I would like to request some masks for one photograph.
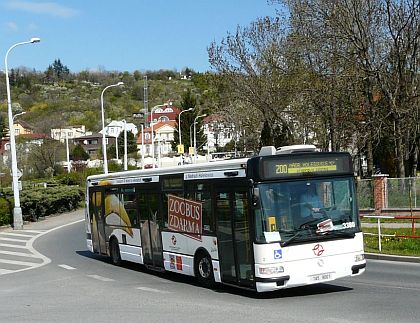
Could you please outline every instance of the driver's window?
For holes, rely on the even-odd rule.
[[[326,207],[330,207],[334,204],[332,192],[333,192],[332,187],[332,183],[330,182],[322,182],[319,186],[319,193],[318,193],[325,208]]]

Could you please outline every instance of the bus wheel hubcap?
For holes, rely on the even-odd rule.
[[[202,258],[199,263],[199,271],[200,275],[204,278],[208,278],[210,275],[210,264],[208,259],[206,258]]]

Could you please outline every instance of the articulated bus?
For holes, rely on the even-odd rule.
[[[260,155],[249,158],[199,164],[181,165],[173,168],[138,170],[91,176],[87,178],[86,213],[87,244],[90,251],[109,256],[113,264],[119,265],[122,260],[138,263],[153,269],[195,276],[202,285],[210,287],[217,282],[263,292],[329,281],[344,277],[359,275],[365,271],[366,263],[364,258],[363,239],[359,221],[352,162],[349,154],[337,152],[316,152],[313,146],[300,145],[287,147],[277,150],[273,147],[263,147]]]

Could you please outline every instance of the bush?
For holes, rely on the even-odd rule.
[[[29,218],[35,221],[40,217],[44,217],[53,214],[66,212],[78,208],[83,200],[84,195],[84,191],[80,188],[76,186],[58,186],[54,187],[40,188],[22,191],[21,195],[21,206],[24,217]]]
[[[0,197],[0,226],[3,225],[13,224],[12,223],[13,219],[12,214],[12,205],[9,200],[4,197]]]

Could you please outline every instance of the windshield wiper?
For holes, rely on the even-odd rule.
[[[326,219],[324,218],[315,218],[317,219],[312,219],[306,222],[305,222],[298,227],[302,229],[306,226],[313,224],[317,224],[323,221],[324,220]]]
[[[283,242],[281,242],[281,246],[284,247],[288,245],[302,235],[303,232],[312,231],[308,228],[304,228],[306,229],[301,229],[291,237],[287,240]]]
[[[355,232],[348,232],[340,230],[334,230],[330,231],[327,231],[322,234],[325,235],[337,237],[346,237],[353,238],[355,236]]]

